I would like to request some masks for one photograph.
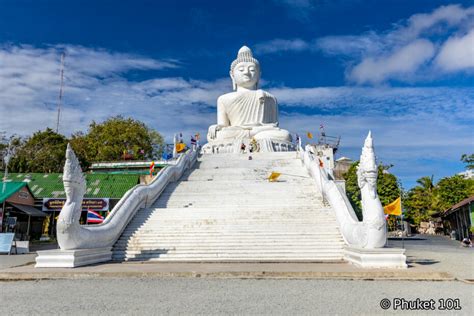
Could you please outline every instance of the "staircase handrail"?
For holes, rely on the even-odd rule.
[[[361,186],[363,221],[359,221],[350,202],[345,193],[336,183],[324,168],[320,165],[320,161],[316,157],[312,151],[311,146],[307,145],[304,150],[300,147],[298,149],[301,158],[306,168],[315,182],[316,186],[323,196],[328,202],[335,213],[343,239],[347,245],[364,248],[380,248],[385,246],[387,237],[386,223],[382,206],[375,189],[365,182],[361,174],[364,172],[372,172],[372,170],[358,172],[359,186]],[[372,157],[367,156],[361,157],[361,160],[373,158],[375,163],[375,156],[372,149]],[[369,132],[368,138],[371,144],[371,136]],[[365,146],[363,150],[363,156],[365,151]]]
[[[66,154],[67,159],[65,164],[63,180],[66,193],[66,201],[60,213],[57,225],[57,232],[58,244],[62,250],[84,249],[112,247],[135,214],[140,208],[149,207],[158,198],[169,183],[178,180],[187,169],[191,167],[196,162],[197,158],[198,152],[194,150],[189,150],[183,154],[180,154],[175,165],[170,165],[160,170],[153,180],[148,185],[138,184],[126,192],[104,221],[103,223],[96,225],[80,225],[79,220],[82,209],[82,201],[85,190],[85,181],[78,160],[69,145]]]

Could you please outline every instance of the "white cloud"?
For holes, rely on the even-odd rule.
[[[220,94],[216,91],[224,82],[212,84],[199,81],[187,81],[181,78],[161,78],[140,82],[126,80],[125,73],[130,70],[156,70],[179,67],[179,62],[171,60],[158,60],[145,57],[69,45],[65,45],[41,48],[23,45],[19,46],[0,46],[0,131],[25,135],[47,127],[55,127],[57,101],[59,89],[59,64],[61,51],[66,51],[64,99],[60,125],[60,131],[66,135],[78,130],[85,130],[92,120],[101,121],[112,115],[132,116],[146,122],[152,127],[166,131],[173,129],[169,133],[175,132],[179,127],[181,118],[187,120],[197,114],[195,103],[208,103]],[[204,106],[204,113],[195,121],[199,122],[204,117],[209,117]],[[189,126],[198,125],[191,122]]]
[[[389,78],[397,77],[400,78],[400,75],[410,75],[412,74],[432,58],[435,52],[434,44],[427,40],[417,40],[393,52],[387,56],[383,56],[375,58],[371,57],[364,58],[361,62],[352,69],[349,74],[349,79],[360,84],[367,83],[372,83],[376,84],[384,81]]]
[[[400,24],[397,26],[395,31],[390,33],[388,37],[393,37],[397,39],[407,40],[411,40],[418,37],[424,33],[429,33],[444,32],[447,27],[453,27],[461,25],[464,23],[472,23],[472,19],[474,15],[474,7],[464,8],[457,4],[452,5],[442,6],[432,12],[413,15],[407,20],[406,25]]]
[[[283,51],[291,51],[296,52],[308,50],[332,56],[343,56],[345,59],[347,80],[361,84],[370,83],[377,84],[384,83],[394,78],[399,81],[412,82],[417,79],[432,80],[444,75],[444,71],[452,72],[472,68],[472,51],[474,46],[471,33],[461,38],[457,36],[449,39],[443,44],[447,37],[458,32],[463,34],[474,27],[474,6],[465,8],[457,4],[440,7],[429,13],[415,14],[405,20],[395,23],[393,27],[385,31],[371,31],[356,35],[349,35],[327,36],[311,40],[299,39],[277,39],[260,43],[255,46],[260,48],[259,53],[277,53]],[[436,60],[437,68],[433,68],[432,58],[437,52],[438,46],[442,46],[440,55]],[[428,67],[421,67],[426,63]]]
[[[441,48],[439,53],[435,61],[437,65],[443,70],[449,72],[470,69],[472,70],[474,67],[474,29],[472,29],[465,35],[460,37],[456,36],[451,37],[445,42]]]
[[[460,155],[472,146],[472,123],[474,119],[474,90],[467,88],[456,88],[438,87],[434,88],[344,87],[294,88],[281,87],[268,89],[280,100],[280,127],[303,134],[308,130],[316,131],[320,123],[324,123],[329,134],[342,135],[341,153],[357,158],[364,138],[370,128],[376,138],[377,153],[384,162],[397,164],[395,171],[414,178],[417,169],[425,168],[416,153],[423,153],[431,159],[458,163]],[[85,71],[74,62],[87,59],[72,53],[66,61],[66,78],[65,95],[60,127],[60,132],[67,135],[78,130],[86,130],[92,120],[101,121],[112,115],[130,116],[143,122],[162,133],[169,139],[176,132],[182,132],[186,136],[199,132],[204,136],[209,125],[216,122],[216,100],[219,95],[231,91],[230,79],[225,78],[209,81],[186,79],[179,77],[160,77],[143,81],[127,80],[126,71],[138,69],[150,70],[177,66],[176,62],[154,60],[144,57],[120,54],[83,48],[84,56],[95,56],[96,60],[89,60],[91,65],[97,65]],[[42,49],[24,46],[0,48],[0,131],[28,135],[37,130],[55,126],[57,97],[59,84],[59,57],[61,49],[57,47]],[[444,146],[450,146],[448,156]]]
[[[376,53],[381,51],[383,47],[383,44],[380,39],[380,36],[373,32],[369,32],[362,35],[352,35],[332,36],[328,36],[320,38],[315,41],[314,48],[320,50],[328,55],[362,56],[364,55]]]
[[[256,52],[261,54],[281,52],[294,51],[302,51],[306,50],[310,48],[310,44],[300,39],[293,39],[289,40],[281,39],[275,39],[266,42],[258,43],[255,47]]]

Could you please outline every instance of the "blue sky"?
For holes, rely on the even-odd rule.
[[[216,121],[216,97],[231,90],[228,67],[242,44],[251,47],[261,64],[263,72],[262,87],[275,95],[280,103],[280,125],[294,133],[317,132],[320,124],[324,124],[327,134],[342,136],[340,154],[357,160],[366,133],[372,129],[379,161],[394,165],[392,172],[401,178],[406,189],[413,186],[417,178],[432,174],[437,179],[462,171],[461,154],[474,152],[473,118],[474,108],[474,1],[382,0],[375,1],[347,0],[183,1],[0,1],[0,131],[25,135],[49,126],[54,128],[59,79],[58,71],[61,52],[66,51],[64,107],[59,131],[67,135],[87,128],[91,120],[101,121],[112,115],[130,116],[143,121],[169,138],[175,132],[206,134],[207,127]]]

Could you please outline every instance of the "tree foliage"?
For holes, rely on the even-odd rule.
[[[428,220],[430,215],[434,213],[432,208],[433,204],[434,188],[433,177],[423,177],[417,180],[418,185],[411,189],[407,194],[404,204],[406,211],[406,218],[416,225],[419,225],[420,222]]]
[[[61,172],[64,164],[66,146],[69,141],[80,161],[83,168],[87,168],[92,162],[103,161],[117,161],[125,158],[137,160],[152,158],[158,153],[156,148],[161,148],[163,144],[163,137],[157,132],[149,128],[143,123],[137,120],[115,116],[101,123],[92,122],[87,133],[80,132],[73,134],[69,140],[64,136],[55,132],[49,128],[45,130],[34,133],[31,137],[24,139],[19,138],[13,139],[13,143],[17,148],[16,153],[9,165],[9,170],[13,172]],[[0,150],[5,147],[5,141],[0,141]]]
[[[466,179],[459,175],[454,175],[456,176],[442,178],[437,184],[434,191],[435,199],[435,207],[434,211],[443,211],[473,194],[472,188],[472,184],[474,180]]]
[[[12,172],[42,172],[46,173],[51,172],[60,172],[64,164],[67,141],[66,137],[53,131],[52,129],[48,128],[46,130],[36,132],[29,138],[25,140],[17,139],[17,149],[16,153],[12,159],[9,167]]]
[[[377,191],[381,202],[384,206],[392,202],[401,195],[401,191],[399,182],[396,176],[388,172],[392,165],[384,165],[382,164],[378,166]],[[359,164],[358,161],[353,163],[344,177],[346,181],[346,193],[351,204],[359,219],[362,219],[361,195],[357,180],[357,168]]]
[[[474,169],[474,154],[466,155],[468,154],[463,154],[461,157],[461,161],[465,163],[467,169],[472,170]]]
[[[452,206],[453,205],[474,194],[474,179],[466,179],[458,175],[450,177],[446,177],[442,179],[436,184],[433,183],[433,177],[423,177],[417,180],[418,185],[408,191],[406,199],[404,203],[408,220],[418,226],[420,222],[429,220],[431,216],[436,215]]]
[[[91,162],[102,161],[113,161],[122,160],[126,157],[130,156],[134,159],[138,159],[151,158],[153,151],[153,142],[163,142],[162,138],[157,138],[158,133],[150,129],[142,122],[129,118],[124,118],[120,116],[115,116],[99,124],[94,121],[90,124],[88,134],[74,134],[71,140],[71,144],[83,161]]]

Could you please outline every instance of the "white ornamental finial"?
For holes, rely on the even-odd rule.
[[[377,187],[377,180],[378,172],[375,158],[375,154],[373,145],[373,141],[370,130],[367,137],[365,140],[364,145],[360,158],[360,162],[358,168],[357,167],[358,184],[361,189],[366,185],[369,186],[372,198],[375,198],[376,194]]]
[[[63,182],[75,185],[85,185],[85,180],[79,161],[76,156],[69,143],[68,142],[66,153],[66,160],[64,168],[63,178]]]
[[[366,139],[365,140],[363,149],[362,147],[362,152],[360,158],[360,163],[359,168],[362,168],[364,172],[372,172],[377,171],[377,169],[373,144],[373,139],[371,135],[371,134],[370,130]]]

